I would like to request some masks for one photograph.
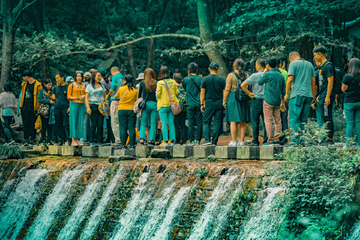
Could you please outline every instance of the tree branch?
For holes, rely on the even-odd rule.
[[[36,2],[38,0],[33,0],[33,1],[29,3],[24,6],[24,1],[26,0],[21,0],[17,6],[13,9],[13,15],[16,15],[13,20],[13,28],[17,29],[16,28],[16,27],[23,12],[25,10],[30,6]]]

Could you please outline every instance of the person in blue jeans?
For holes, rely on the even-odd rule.
[[[157,84],[156,96],[158,100],[157,103],[157,108],[159,112],[161,123],[162,121],[162,132],[163,140],[160,146],[168,146],[168,145],[172,146],[175,144],[176,134],[175,135],[174,115],[171,109],[171,101],[176,104],[180,104],[177,98],[179,91],[176,84],[174,80],[170,78],[170,72],[167,66],[161,66],[159,74],[159,80]]]
[[[145,107],[142,111],[141,123],[140,130],[140,145],[144,145],[145,140],[146,136],[145,135],[148,120],[150,117],[150,133],[147,133],[149,138],[148,145],[154,145],[156,137],[158,113],[157,108],[156,89],[157,83],[154,71],[150,68],[147,68],[144,72],[144,81],[140,82],[139,87],[139,93],[138,98],[142,97],[146,103]]]
[[[357,147],[360,147],[360,59],[356,58],[351,59],[349,64],[350,66],[349,74],[345,75],[342,82],[342,91],[346,93],[345,97],[344,106],[346,122],[347,123],[346,128],[346,136],[347,142],[344,148],[349,148],[351,140],[354,136],[354,128],[357,137],[356,144]]]

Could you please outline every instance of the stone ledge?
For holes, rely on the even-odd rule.
[[[83,146],[82,149],[82,156],[87,157],[98,157],[99,147],[95,146]]]
[[[174,146],[173,148],[173,152],[172,156],[175,158],[185,158],[189,157],[194,156],[194,148],[191,146]]]
[[[215,146],[194,146],[193,148],[194,156],[198,157],[199,158],[206,158],[211,155],[215,155]]]
[[[275,160],[277,154],[283,153],[284,149],[284,147],[282,146],[263,146],[261,147],[260,148],[260,160]]]
[[[81,156],[82,152],[82,147],[80,146],[62,146],[61,149],[61,154],[64,156]]]
[[[245,146],[241,147],[237,147],[237,159],[244,160],[256,160],[260,159],[260,147],[256,147]]]
[[[220,159],[236,159],[237,151],[237,147],[220,146],[216,146],[215,149],[215,156]]]
[[[134,156],[132,157],[136,156],[135,149],[131,150],[127,149],[116,149],[118,150],[114,150],[114,156]]]

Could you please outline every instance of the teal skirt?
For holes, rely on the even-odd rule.
[[[246,123],[251,121],[250,112],[250,101],[245,103],[239,103],[235,98],[235,93],[231,91],[228,98],[227,104],[225,117],[225,121],[229,123],[232,122],[246,122]]]
[[[76,138],[79,139],[81,138],[85,139],[86,135],[86,131],[84,128],[84,120],[86,112],[86,108],[84,103],[80,103],[70,102],[70,114],[69,118],[70,132],[70,137]]]

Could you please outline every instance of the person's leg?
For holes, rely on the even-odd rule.
[[[177,144],[180,144],[181,138],[181,131],[180,127],[181,115],[182,112],[181,111],[178,115],[174,116],[175,133],[175,140]]]
[[[281,125],[282,125],[281,130],[281,131],[285,132],[284,131],[288,130],[288,125],[289,108],[289,104],[286,102],[285,101],[286,111],[283,111],[285,112],[280,111]],[[288,136],[284,135],[280,137],[279,136],[280,142],[280,144],[283,145],[287,143],[287,137]]]
[[[63,119],[65,136],[64,141],[66,142],[70,140],[69,129],[69,116],[67,112],[67,109],[62,109],[62,113]]]
[[[322,127],[324,123],[323,114],[323,105],[320,104],[320,102],[315,101],[316,105],[316,116],[319,128],[321,128]]]
[[[35,113],[34,110],[30,111],[30,114],[31,118],[30,116],[31,126],[30,131],[31,141],[34,142],[35,142],[36,136],[35,123],[37,119],[37,115],[36,117]]]
[[[259,134],[259,130],[260,116],[261,114],[258,106],[260,101],[258,100],[253,99],[252,101],[251,99],[251,118],[252,128],[253,138],[252,143],[255,144],[259,145],[259,139],[258,141]],[[263,110],[261,106],[261,112]],[[262,105],[262,101],[261,100],[261,105]]]
[[[357,104],[356,102],[355,117],[355,128],[356,140],[357,138],[356,142],[358,147],[360,147],[360,102],[358,102]]]
[[[196,120],[196,116],[197,116],[196,112],[196,108],[192,107],[188,107],[187,109],[188,119],[188,128],[189,134],[188,132],[189,141],[192,142],[194,141],[194,127]],[[198,127],[199,129],[199,126]]]
[[[187,135],[188,131],[186,125],[185,126],[186,116],[186,112],[182,112],[180,113],[181,115],[180,125],[181,133],[181,144],[186,144],[187,139]]]
[[[197,143],[201,143],[200,142],[202,138],[203,130],[202,124],[203,126],[203,115],[200,109],[200,107],[197,107],[196,110],[196,115],[197,129],[197,133],[196,140],[197,138]],[[185,117],[186,119],[186,116]]]
[[[70,103],[70,107],[69,124],[70,138],[72,138],[74,144],[74,140],[76,137],[76,128],[79,128],[79,126],[76,126],[77,121],[79,113],[78,112],[78,108],[77,103],[71,102]]]
[[[207,107],[204,109],[203,120],[203,131],[204,137],[206,142],[211,142],[210,135],[210,129],[211,119],[214,113],[214,108]]]
[[[355,112],[353,108],[353,103],[344,103],[345,116],[346,120],[346,145],[349,147],[351,139],[354,137],[353,132],[354,134],[355,118]]]
[[[76,137],[77,139],[86,138],[86,132],[84,128],[82,127],[85,119],[86,113],[86,108],[85,104],[83,104],[79,103],[78,108],[78,118],[75,123],[76,127],[75,133],[76,131]]]
[[[302,110],[301,107],[302,107],[301,104],[300,99],[301,101],[301,96],[296,96],[298,97],[292,98],[290,99],[289,104],[289,118],[291,133],[291,142],[294,143],[298,143],[299,140],[295,133],[299,132],[300,124],[300,115]]]
[[[280,106],[273,106],[273,114],[275,127],[274,140],[275,142],[279,141],[279,135],[282,129],[281,113]]]
[[[319,100],[320,107],[322,108],[322,117],[324,120],[324,124],[328,124],[326,126],[327,131],[328,129],[327,137],[326,141],[333,141],[334,127],[333,119],[332,117],[333,107],[334,98],[330,99],[330,103],[329,106],[325,106],[325,98],[323,98]]]
[[[240,142],[244,142],[245,137],[247,129],[247,125],[246,122],[241,122],[239,123],[240,129]]]
[[[300,115],[300,128],[303,132],[305,129],[305,127],[308,121],[308,120],[310,113],[312,101],[312,98],[308,97],[304,97],[304,98],[302,102],[302,111]]]
[[[112,129],[115,140],[116,143],[120,143],[119,123],[118,116],[118,108],[119,102],[117,101],[112,101],[110,106],[111,120],[111,129]]]
[[[152,141],[154,144],[156,139],[157,125],[158,118],[157,103],[155,102],[151,102],[150,109],[151,109],[150,118],[150,130],[149,141]]]
[[[268,104],[264,101],[263,104],[264,116],[265,126],[267,134],[268,142],[272,142],[274,141],[272,137],[272,127],[273,111],[272,106]]]
[[[65,137],[65,133],[63,129],[63,118],[61,109],[55,109],[55,116],[57,132],[57,136],[59,144],[62,144]]]
[[[104,116],[100,113],[98,109],[97,110],[97,142],[99,143],[103,143],[104,141],[104,130],[103,132],[104,126]]]
[[[49,118],[45,118],[44,116],[40,116],[41,118],[42,123],[41,136],[40,143],[43,142],[45,142],[47,138],[46,137],[46,133],[49,125],[48,124]]]
[[[169,140],[171,141],[175,141],[176,138],[175,131],[174,117],[175,117],[171,110],[171,109],[172,108],[168,109],[168,116],[169,132]]]
[[[238,124],[240,123],[236,122],[231,122],[230,125],[230,129],[232,142],[236,142],[236,140],[238,132]]]
[[[130,139],[129,143],[130,147],[134,147],[136,142],[136,137],[135,128],[136,122],[137,120],[136,115],[132,110],[128,110],[127,116],[128,120],[128,128]]]
[[[5,135],[6,139],[5,137],[6,142],[11,141],[9,140],[13,140],[13,138],[10,131],[10,127],[11,121],[13,117],[9,116],[3,116],[4,121],[2,121],[2,124]]]
[[[214,126],[213,135],[212,144],[216,145],[217,143],[222,130],[222,126],[224,115],[224,111],[223,107],[218,107],[214,108],[213,117],[214,115]]]
[[[145,135],[147,123],[149,115],[150,115],[151,111],[149,108],[149,104],[147,101],[146,106],[146,108],[142,110],[141,124],[140,129],[140,141],[143,142],[144,142],[146,138],[146,133]]]
[[[91,143],[97,143],[97,138],[96,134],[97,126],[97,115],[96,113],[97,109],[97,105],[91,105],[90,108],[91,108],[90,123],[90,139]]]
[[[30,137],[30,131],[31,125],[29,120],[30,118],[29,113],[30,115],[30,111],[28,109],[24,108],[21,111],[21,113],[23,125],[24,141],[25,143],[29,141]]]
[[[118,113],[118,118],[120,130],[120,138],[122,146],[126,146],[127,134],[127,117],[125,113],[125,110],[119,110]]]
[[[168,126],[168,113],[167,108],[161,108],[159,111],[160,118],[162,125],[162,131],[163,141],[165,142],[169,141]]]

